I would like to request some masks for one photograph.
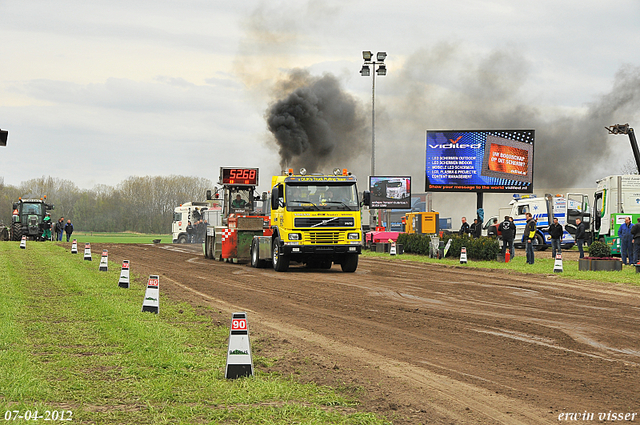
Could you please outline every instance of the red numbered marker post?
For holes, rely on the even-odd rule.
[[[86,243],[85,245],[84,256],[84,260],[91,261],[92,261],[91,248],[90,243]]]
[[[229,343],[227,355],[225,378],[230,379],[235,379],[241,377],[253,376],[253,369],[247,319],[246,312],[232,313],[230,329]]]
[[[78,239],[73,239],[72,243],[71,252],[72,254],[76,254],[78,253],[77,240]]]
[[[99,271],[108,271],[108,250],[104,249],[102,253],[100,262],[99,267]]]
[[[159,313],[159,275],[150,275],[148,280],[147,287],[145,293],[145,297],[143,301],[142,312],[151,312],[157,314]]]
[[[123,260],[121,271],[119,279],[119,287],[124,288],[129,288],[130,284],[130,267],[129,260]]]

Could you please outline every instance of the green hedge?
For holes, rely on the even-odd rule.
[[[459,258],[462,246],[467,248],[467,258],[477,260],[496,260],[501,250],[498,241],[492,237],[471,238],[467,235],[445,234],[442,239],[446,245],[448,240],[452,240],[451,245],[447,253],[447,257],[455,258]],[[430,251],[429,247],[431,240],[431,235],[400,233],[397,243],[402,244],[404,252],[425,255],[429,255]]]

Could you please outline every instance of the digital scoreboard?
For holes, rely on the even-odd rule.
[[[219,183],[226,185],[249,186],[258,186],[258,168],[226,168],[222,167],[220,171],[220,176]]]

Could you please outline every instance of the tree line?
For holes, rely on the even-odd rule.
[[[76,230],[103,232],[122,232],[126,231],[163,234],[170,233],[173,211],[176,206],[186,202],[204,200],[206,190],[214,188],[210,180],[197,177],[172,175],[162,176],[129,177],[116,186],[98,185],[91,189],[80,189],[71,181],[53,177],[43,177],[21,182],[18,186],[4,185],[4,179],[0,177],[0,221],[7,225],[11,224],[12,204],[20,198],[41,198],[46,195],[48,204],[53,204],[56,208],[50,213],[54,222],[60,217],[71,220]]]

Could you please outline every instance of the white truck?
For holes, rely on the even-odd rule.
[[[195,220],[194,216],[200,215],[201,218],[214,225],[218,225],[217,222],[220,221],[220,213],[221,207],[216,203],[217,199],[204,202],[193,201],[182,204],[174,209],[172,225],[172,237],[173,243],[187,243],[189,239],[187,232],[188,221],[195,225]]]
[[[555,216],[564,229],[563,239],[561,244],[563,248],[571,248],[575,243],[576,219],[579,218],[584,222],[587,234],[586,240],[590,240],[590,230],[591,209],[588,195],[577,193],[569,193],[553,195],[547,194],[542,198],[535,195],[523,195],[515,194],[513,199],[510,203],[510,208],[500,208],[501,215],[498,219],[498,223],[502,222],[505,214],[513,217],[516,228],[516,236],[514,240],[514,246],[520,248],[524,247],[523,237],[526,224],[526,213],[531,213],[537,224],[537,231],[533,242],[535,250],[544,250],[551,245],[551,237],[547,231]],[[495,216],[489,218],[483,226],[483,230],[489,226]]]
[[[637,223],[637,219],[640,218],[640,175],[611,175],[597,181],[597,187],[594,197],[594,203],[595,213],[593,223],[594,238],[610,245],[613,253],[620,254],[620,243],[617,233],[620,225],[624,223],[625,218],[629,217],[633,223]]]

